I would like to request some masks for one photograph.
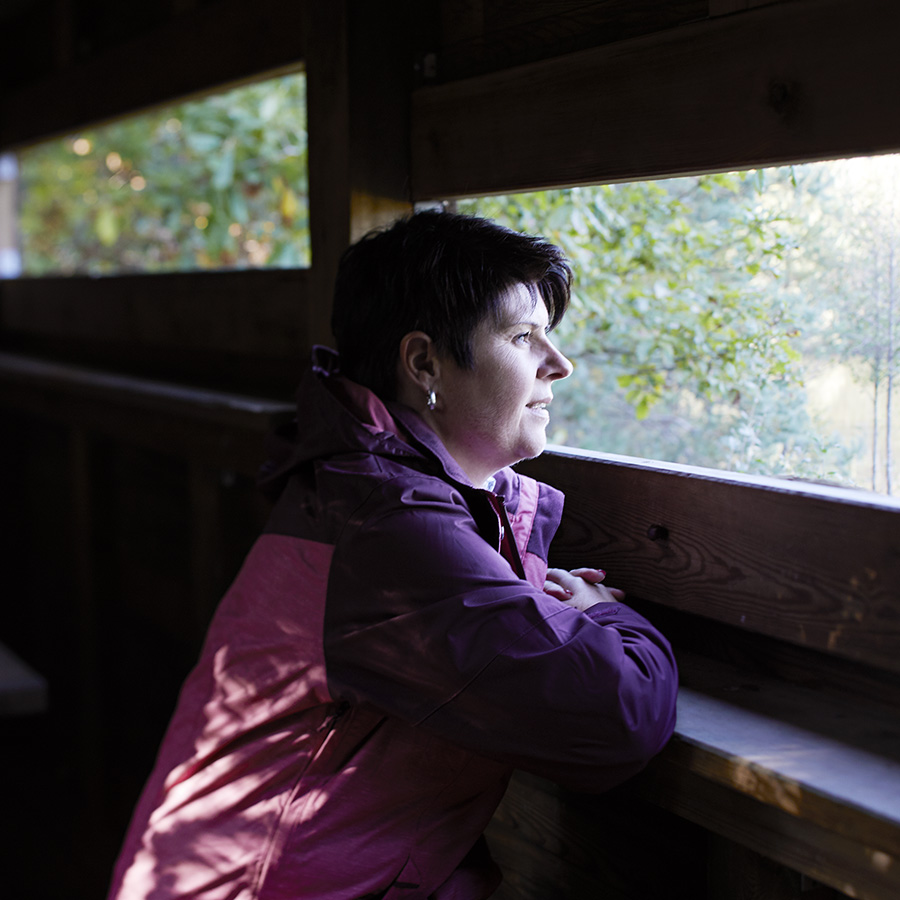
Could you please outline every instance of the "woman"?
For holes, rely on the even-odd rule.
[[[558,248],[483,220],[425,211],[367,237],[346,252],[338,274],[333,323],[340,357],[319,347],[298,395],[298,417],[265,471],[265,483],[278,499],[269,523],[214,617],[199,663],[187,680],[113,876],[112,898],[221,898],[349,900],[366,897],[477,900],[491,895],[500,878],[480,838],[516,766],[581,790],[602,791],[635,773],[667,742],[674,725],[676,668],[666,639],[605,586],[597,569],[547,570],[546,551],[561,518],[562,495],[507,468],[543,450],[553,383],[572,369],[548,337],[567,306],[571,273]]]

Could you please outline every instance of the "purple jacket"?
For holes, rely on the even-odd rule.
[[[637,772],[663,747],[673,731],[677,673],[668,643],[647,621],[623,604],[599,604],[583,614],[543,593],[547,549],[561,517],[561,493],[507,469],[497,474],[493,492],[475,488],[416,414],[331,373],[335,358],[323,350],[298,392],[298,421],[268,470],[268,485],[280,495],[270,520],[214,616],[198,663],[188,679],[133,819],[113,877],[110,899],[123,900],[189,898],[209,900],[355,900],[367,896],[409,900],[480,900],[497,886],[496,870],[470,854],[503,794],[512,768],[519,767],[580,790],[603,791]]]

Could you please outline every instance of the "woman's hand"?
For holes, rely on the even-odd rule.
[[[602,584],[605,574],[604,570],[588,568],[578,568],[570,571],[550,568],[547,573],[544,589],[546,593],[583,612],[596,604],[624,601],[625,593],[619,589],[609,588]]]

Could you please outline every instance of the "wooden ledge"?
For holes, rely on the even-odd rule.
[[[293,405],[275,400],[173,384],[96,370],[9,353],[0,353],[0,405],[11,409],[167,453],[252,475],[263,458],[263,438],[275,425],[293,415]]]
[[[665,754],[669,761],[691,769],[704,777],[794,815],[886,851],[900,860],[900,723],[895,710],[884,708],[876,702],[866,702],[772,679],[743,675],[733,667],[706,661],[698,663],[682,654],[682,688],[679,695],[677,736]]]
[[[500,844],[500,863],[515,865],[542,849],[571,845],[575,832],[587,847],[569,851],[570,862],[581,854],[580,873],[560,876],[580,878],[590,872],[591,833],[611,818],[609,805],[639,799],[681,817],[750,850],[856,898],[895,900],[900,894],[900,727],[894,710],[775,680],[751,676],[725,664],[683,657],[677,731],[668,747],[637,777],[607,796],[576,795],[538,777],[517,772],[492,826]]]
[[[900,579],[900,501],[861,491],[559,449],[519,465],[520,470],[562,490],[567,497],[562,525],[551,549],[551,564],[564,568],[593,564],[607,571],[607,582],[635,597],[702,618],[895,674],[900,674],[900,620],[897,615],[897,591]]]
[[[733,667],[681,655],[683,686],[679,696],[677,733],[667,749],[634,784],[640,794],[676,813],[853,896],[881,900],[900,896],[900,729],[895,710],[870,701],[748,675]]]

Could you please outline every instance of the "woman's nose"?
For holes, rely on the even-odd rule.
[[[545,377],[555,380],[565,378],[572,374],[574,367],[567,357],[556,348],[551,342],[548,349],[548,355],[545,365]]]

